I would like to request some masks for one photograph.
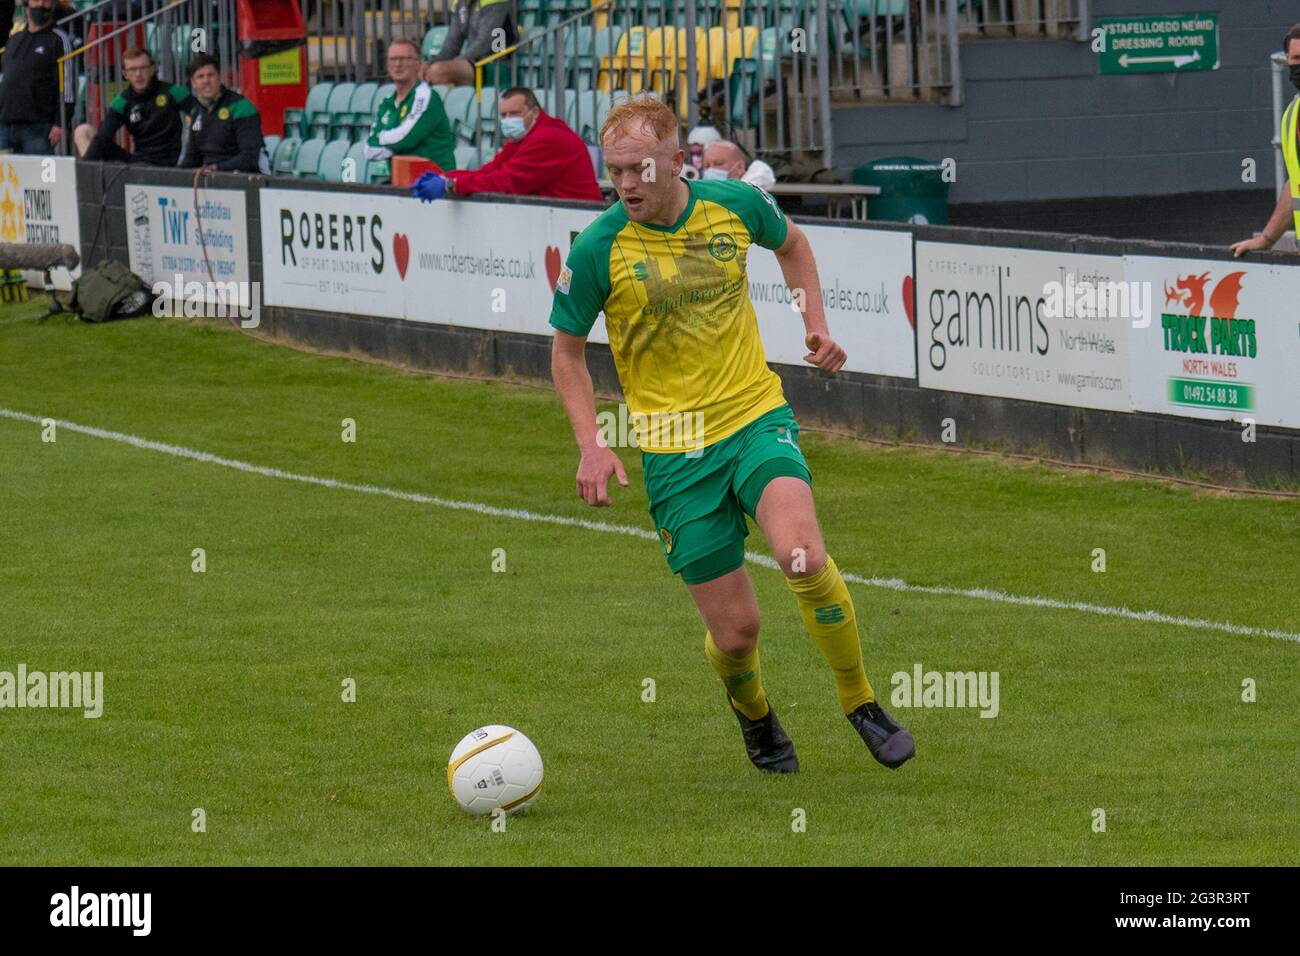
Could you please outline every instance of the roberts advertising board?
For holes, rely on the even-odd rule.
[[[1300,428],[1300,266],[1245,264],[1235,261],[1129,257],[1127,263],[1129,278],[1150,284],[1158,301],[1150,327],[1132,330],[1130,353],[1134,407],[1138,410],[1209,419],[1254,420],[1257,424]]]
[[[972,245],[920,241],[916,243],[917,297],[917,362],[921,387],[1066,405],[1118,410],[1129,410],[1128,326],[1148,305],[1124,283],[1123,258]],[[1123,301],[1100,297],[1083,293],[1101,288],[1123,293]]]
[[[514,203],[444,201],[427,204],[405,197],[313,190],[263,189],[260,194],[264,304],[550,336],[551,300],[575,236],[595,219],[601,210]],[[915,375],[910,317],[910,238],[906,232],[806,226],[817,259],[831,334],[847,349],[851,370],[906,377]],[[802,320],[795,311],[773,252],[754,246],[748,257],[750,288],[769,361],[800,365],[805,352]],[[603,317],[592,327],[591,341],[607,342]]]

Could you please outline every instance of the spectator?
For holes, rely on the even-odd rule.
[[[768,164],[760,160],[755,160],[746,167],[745,155],[737,144],[728,140],[721,140],[706,146],[703,156],[702,179],[739,179],[765,189],[775,184],[776,180],[774,171]]]
[[[598,201],[602,199],[587,146],[563,121],[547,114],[540,107],[532,90],[526,87],[513,87],[499,96],[500,131],[508,141],[491,161],[478,170],[460,170],[444,176],[427,172],[413,188],[413,194],[427,202],[446,194],[464,196],[486,192]]]
[[[61,99],[59,89],[59,58],[71,53],[73,48],[67,32],[54,26],[56,7],[54,0],[29,0],[26,11],[26,23],[11,35],[0,58],[0,147],[17,153],[50,154],[63,140],[61,104],[66,104],[70,113],[77,91],[72,59],[64,61],[64,91]]]
[[[475,83],[473,63],[495,52],[500,52],[515,44],[517,36],[511,17],[511,4],[505,0],[459,0],[453,11],[448,32],[441,48],[424,68],[424,79],[431,84],[467,85]]]
[[[189,66],[190,81],[195,100],[189,138],[185,145],[178,165],[189,168],[202,167],[205,171],[270,172],[263,165],[263,137],[258,110],[245,97],[224,87],[220,79],[219,62],[214,56],[200,53],[192,59]]]
[[[384,160],[396,155],[414,155],[430,160],[444,170],[455,169],[454,140],[441,98],[427,83],[419,80],[420,64],[420,50],[418,44],[408,39],[396,39],[389,45],[387,56],[388,75],[395,88],[393,95],[381,102],[374,128],[366,143],[365,154],[368,160]]]
[[[1290,78],[1298,93],[1282,113],[1279,137],[1287,178],[1279,195],[1273,212],[1262,231],[1250,239],[1240,241],[1230,246],[1235,258],[1249,251],[1265,251],[1273,248],[1291,227],[1295,227],[1297,239],[1300,239],[1300,23],[1295,23],[1285,35],[1283,47]]]
[[[175,167],[181,153],[183,118],[197,104],[189,89],[164,83],[158,79],[151,54],[143,48],[129,48],[122,54],[123,74],[129,85],[110,103],[104,124],[98,130],[90,124],[83,124],[74,131],[74,140],[78,153],[85,159]],[[135,152],[129,152],[113,141],[118,131],[124,124],[130,134]]]
[[[13,30],[15,19],[16,0],[0,0],[0,50],[3,48]],[[75,14],[74,8],[66,3],[56,0],[54,7],[54,16],[53,20],[55,24]],[[81,45],[78,24],[68,24],[62,27],[70,36],[74,49]]]

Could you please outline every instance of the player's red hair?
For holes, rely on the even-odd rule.
[[[627,128],[651,130],[661,140],[670,137],[676,139],[680,135],[677,114],[663,102],[644,95],[622,101],[610,110],[600,130],[599,141],[603,144],[607,136]]]

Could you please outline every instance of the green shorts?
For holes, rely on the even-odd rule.
[[[736,570],[744,563],[744,541],[750,531],[745,516],[753,517],[762,491],[773,478],[784,476],[796,477],[811,484],[811,473],[797,443],[799,427],[789,406],[785,404],[757,418],[733,434],[695,453],[642,453],[643,474],[651,512],[669,568],[689,584],[700,584]]]

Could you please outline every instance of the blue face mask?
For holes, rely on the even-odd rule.
[[[702,174],[702,178],[708,180],[723,180],[728,178],[726,171],[720,168],[715,167],[703,170]]]
[[[510,140],[519,140],[525,135],[526,131],[525,123],[523,117],[504,117],[500,120],[499,127],[501,132],[504,137]]]

